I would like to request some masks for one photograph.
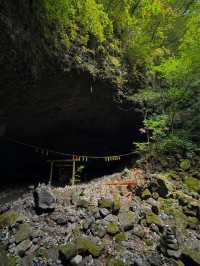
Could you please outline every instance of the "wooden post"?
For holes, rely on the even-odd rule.
[[[76,167],[75,163],[75,159],[73,157],[73,165],[72,178],[72,182],[71,183],[73,187],[75,184],[75,167]]]
[[[54,163],[52,160],[50,163],[50,174],[49,183],[51,186],[53,175],[53,167]]]

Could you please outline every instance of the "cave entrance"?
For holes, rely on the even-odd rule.
[[[142,126],[142,117],[137,108],[126,102],[119,102],[120,93],[117,88],[108,82],[97,79],[93,81],[93,90],[91,94],[91,76],[84,72],[74,70],[69,73],[55,73],[55,75],[45,75],[39,80],[33,83],[27,83],[24,92],[24,87],[18,84],[14,91],[18,91],[16,100],[14,93],[10,98],[15,99],[14,103],[5,100],[5,106],[1,107],[5,110],[6,124],[6,129],[5,136],[39,147],[44,147],[37,152],[31,147],[20,145],[7,141],[6,139],[0,140],[1,144],[0,155],[2,159],[0,166],[1,182],[9,183],[22,181],[36,183],[45,181],[49,182],[49,166],[46,161],[53,160],[67,159],[66,156],[59,153],[82,154],[88,156],[93,155],[100,156],[104,156],[124,154],[134,149],[133,142],[137,142],[142,138],[138,129]],[[135,160],[135,155],[121,158],[120,161],[109,161],[97,159],[92,159],[85,162],[80,162],[80,167],[84,166],[81,173],[81,181],[86,181],[93,178],[111,174],[120,170],[129,165],[130,162]],[[71,173],[68,174],[64,169],[61,174],[57,168],[55,171],[55,178],[60,175],[66,180],[71,179]],[[46,155],[45,149],[58,151],[58,153]],[[138,87],[136,83],[134,87]]]
[[[105,156],[94,157],[92,156],[74,156],[70,159],[50,160],[46,161],[49,163],[49,183],[55,185],[61,186],[70,185],[75,185],[76,183],[88,181],[92,177],[110,173],[110,175],[114,171],[118,171],[122,170],[122,167],[128,162],[127,158],[122,164],[123,157],[132,156],[136,153],[131,152],[125,155]]]
[[[52,172],[53,185],[62,186],[70,183],[72,176],[72,157],[67,156],[60,154],[48,153],[43,149],[36,149],[33,147],[21,145],[20,144],[4,140],[6,139],[1,137],[0,142],[1,149],[0,150],[1,157],[0,174],[1,175],[0,182],[2,184],[11,185],[15,184],[30,185],[36,185],[40,182],[48,183],[50,175],[50,163],[47,161],[58,160]],[[76,178],[81,182],[86,182],[94,178],[119,172],[130,165],[136,160],[137,156],[136,154],[131,154],[128,156],[120,157],[120,160],[116,160],[119,155],[126,152],[125,150],[110,150],[110,153],[115,151],[115,156],[109,156],[106,154],[97,154],[97,158],[90,157],[91,153],[80,157],[76,162]],[[59,160],[67,162],[65,165],[59,164]]]

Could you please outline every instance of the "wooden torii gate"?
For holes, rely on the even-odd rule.
[[[49,160],[46,162],[50,163],[50,169],[49,184],[52,184],[53,176],[53,171],[55,164],[64,164],[61,166],[66,167],[72,167],[72,173],[71,182],[72,186],[75,185],[76,169],[76,162],[80,161],[80,157],[78,156],[73,156],[72,159],[58,160]]]

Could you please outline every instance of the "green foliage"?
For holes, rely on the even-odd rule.
[[[130,84],[141,84],[134,95],[128,95],[129,99],[137,103],[144,116],[144,127],[142,131],[146,137],[146,142],[136,144],[139,150],[150,157],[154,157],[165,154],[183,153],[188,156],[192,155],[200,142],[199,132],[200,128],[200,92],[199,88],[200,84],[199,72],[200,66],[200,29],[199,25],[200,17],[200,1],[184,0],[114,0],[41,0],[40,4],[35,2],[33,6],[36,18],[40,21],[42,35],[45,39],[47,44],[52,43],[55,49],[65,52],[70,51],[71,59],[77,65],[94,77],[99,76],[110,80],[119,88],[123,89],[129,81],[135,81]]]

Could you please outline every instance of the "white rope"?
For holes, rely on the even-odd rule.
[[[66,153],[60,152],[46,148],[41,147],[34,145],[25,143],[12,138],[7,137],[3,137],[6,139],[11,142],[27,147],[34,149],[38,152],[40,150],[48,156],[49,153],[51,153],[63,156],[77,156],[83,158],[86,162],[88,158],[89,159],[103,159],[108,162],[112,160],[113,157],[113,161],[114,161],[123,157],[129,156],[138,153],[135,151],[129,152],[124,154],[112,155],[105,156],[85,155],[79,155],[75,153]]]

